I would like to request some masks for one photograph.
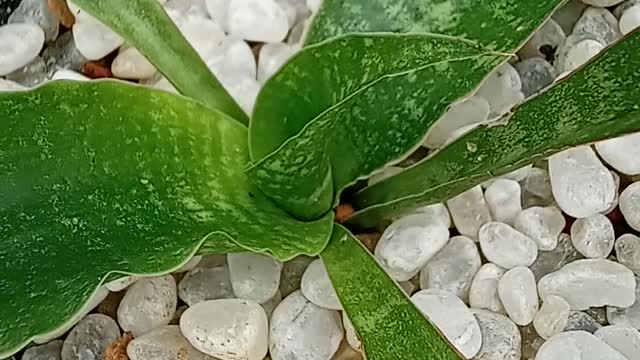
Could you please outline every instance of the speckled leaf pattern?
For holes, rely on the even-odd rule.
[[[365,189],[355,196],[354,203],[360,210],[350,220],[350,224],[365,228],[375,226],[382,221],[396,217],[415,207],[445,200],[485,180],[516,169],[569,147],[640,131],[640,36],[640,32],[636,31],[625,38],[549,90],[516,107],[507,118],[495,124],[477,128],[416,165],[397,175]]]
[[[221,113],[181,96],[115,82],[54,82],[29,92],[0,93],[0,278],[0,358],[15,352],[34,338],[55,330],[76,312],[111,271],[135,274],[163,273],[180,266],[202,246],[210,253],[248,250],[269,253],[282,260],[301,254],[318,254],[328,242],[332,226],[331,214],[316,222],[302,223],[278,208],[251,183],[243,168],[249,160],[247,148],[247,128]]]
[[[73,0],[74,3],[109,26],[136,48],[183,94],[204,103],[225,113],[244,124],[248,124],[248,117],[215,77],[200,57],[183,36],[157,0]]]
[[[349,33],[387,32],[402,33],[436,33],[475,39],[486,47],[496,50],[505,51],[518,47],[549,14],[567,0],[537,0],[533,1],[519,0],[324,0],[319,12],[314,18],[305,42],[311,44]]]
[[[414,35],[371,34],[349,36],[306,48],[277,75],[268,82],[259,96],[250,128],[250,141],[252,160],[263,159],[252,168],[260,188],[284,208],[300,218],[313,219],[328,211],[334,202],[334,195],[358,178],[367,175],[409,151],[419,143],[429,127],[446,109],[448,105],[474,88],[494,66],[506,59],[506,55],[485,50],[470,41],[439,35]],[[303,122],[313,118],[297,135],[290,137]],[[281,119],[283,126],[274,126],[274,119]],[[274,153],[279,141],[289,139]]]
[[[345,311],[352,322],[362,342],[366,360],[394,360],[401,359],[424,360],[459,360],[463,359],[419,310],[413,305],[408,297],[384,271],[364,246],[343,227],[339,225],[335,225],[331,241],[321,256]]]

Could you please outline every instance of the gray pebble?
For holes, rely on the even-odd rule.
[[[45,39],[47,42],[55,40],[58,35],[59,27],[59,23],[58,19],[48,6],[48,0],[22,0],[21,4],[11,15],[8,20],[8,23],[34,23],[40,26],[43,30],[45,35]]]
[[[553,66],[549,62],[542,58],[538,57],[533,57],[519,62],[514,65],[520,76],[522,83],[522,91],[526,98],[534,94],[553,83],[558,74]]]
[[[584,12],[573,28],[573,34],[575,35],[583,33],[591,34],[596,36],[607,44],[613,42],[621,37],[618,21],[612,13],[606,9],[603,8],[589,7]]]
[[[118,340],[120,335],[120,330],[115,320],[105,315],[99,314],[90,314],[78,323],[71,331],[63,343],[61,354],[61,360],[103,360],[105,352],[109,345]]]
[[[27,349],[22,356],[22,360],[61,360],[61,353],[63,342],[62,340],[55,340],[42,345],[33,346]]]
[[[601,326],[596,320],[585,312],[577,311],[572,311],[569,316],[569,319],[564,331],[586,331],[590,333],[593,333],[598,330]]]

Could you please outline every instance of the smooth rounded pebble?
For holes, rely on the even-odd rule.
[[[630,33],[637,28],[640,27],[640,5],[634,5],[623,12],[622,16],[620,17],[619,24],[621,33],[625,35]]]
[[[272,298],[276,293],[279,287],[282,267],[282,263],[269,256],[250,252],[245,252],[241,253],[228,253],[227,258],[231,283],[235,295],[239,298],[249,299],[259,303],[265,302]]]
[[[34,59],[40,51],[44,43],[45,36],[43,31],[37,24],[27,23],[17,23],[15,24],[9,24],[0,26],[0,76],[6,75],[26,65]]]
[[[565,330],[568,322],[570,311],[570,306],[562,297],[551,295],[546,298],[534,319],[533,324],[536,331],[542,338],[547,339]]]
[[[627,224],[635,230],[640,232],[640,182],[635,182],[627,187],[620,195],[619,200],[619,206],[622,213]]]
[[[602,141],[595,144],[595,148],[604,161],[619,172],[629,175],[636,175],[640,174],[640,158],[633,155],[639,153],[640,153],[640,133],[636,133]],[[637,6],[639,11],[640,11],[640,6]]]
[[[248,41],[265,42],[281,42],[286,36],[289,29],[289,25],[287,15],[281,7],[273,0],[230,0],[228,7],[228,31],[231,36],[235,36]]]
[[[22,356],[21,360],[61,360],[61,352],[63,344],[63,340],[54,340],[45,344],[34,346],[27,349]]]
[[[190,360],[214,360],[214,359],[196,350],[187,340],[182,334],[178,325],[167,325],[156,329],[140,337],[134,339],[127,345],[127,354],[130,360],[179,360],[183,358]]]
[[[545,58],[547,55],[540,50],[546,47],[553,49],[558,48],[564,42],[566,35],[563,29],[557,22],[552,19],[548,19],[541,27],[536,30],[532,36],[522,48],[519,52],[520,57],[526,59]]]
[[[436,149],[441,147],[451,138],[455,131],[469,125],[481,123],[487,120],[490,112],[490,107],[488,102],[480,96],[472,96],[464,100],[453,104],[450,107],[441,118],[439,118],[429,130],[423,143],[425,147],[432,149]]]
[[[470,285],[475,275],[481,266],[481,260],[477,245],[474,241],[465,236],[457,236],[450,239],[448,243],[427,263],[420,273],[420,287],[423,289],[435,288],[451,292],[466,302],[468,301]]]
[[[109,291],[116,292],[122,291],[131,285],[136,281],[137,281],[138,277],[134,276],[125,276],[121,278],[120,279],[114,280],[104,285]]]
[[[175,280],[172,275],[164,275],[164,276],[149,278],[142,278],[129,287],[118,307],[117,312],[118,322],[123,330],[131,332],[135,337],[140,336],[154,329],[168,324],[174,316],[177,305],[177,292]]]
[[[519,183],[513,180],[507,179],[496,179],[487,188],[484,195],[491,214],[494,221],[501,222],[512,225],[516,215],[522,211],[521,194],[521,188]]]
[[[150,63],[143,54],[135,48],[131,47],[123,47],[113,61],[111,67],[112,72],[115,77],[126,79],[147,79],[152,77],[157,71],[154,65]]]
[[[536,242],[530,238],[506,224],[497,222],[489,222],[481,227],[479,233],[480,244],[482,252],[489,261],[504,268],[509,269],[519,266],[529,266],[536,260],[538,249]]]
[[[417,292],[411,296],[411,300],[420,311],[426,315],[459,352],[467,358],[471,358],[477,354],[482,344],[482,336],[478,322],[469,309],[458,297],[451,293],[437,289],[428,289]]]
[[[537,244],[539,250],[548,251],[555,249],[558,243],[558,237],[566,225],[566,221],[563,215],[559,209],[553,206],[549,207],[542,207],[534,206],[521,211],[516,217],[514,221],[514,228],[534,240]]]
[[[355,350],[360,350],[362,344],[360,340],[352,323],[344,311],[342,315],[343,324],[345,331],[346,339],[350,346]]]
[[[398,281],[404,281],[408,280],[418,273],[421,268],[445,245],[449,238],[449,229],[444,224],[431,222],[420,214],[413,214],[394,221],[383,233],[375,249],[375,256],[387,272]]]
[[[202,301],[235,297],[231,284],[228,266],[226,265],[210,268],[197,267],[187,272],[178,285],[178,295],[180,299],[190,306],[194,305]]]
[[[451,217],[447,208],[444,203],[437,203],[435,204],[429,205],[417,208],[413,210],[412,214],[421,215],[429,222],[441,224],[449,228],[452,226]]]
[[[330,360],[338,349],[342,341],[344,332],[339,313],[334,310],[329,310],[315,305],[307,300],[299,290],[291,294],[280,303],[272,315],[271,320],[269,338],[269,351],[272,360]]]
[[[461,235],[467,236],[475,240],[478,238],[478,232],[481,226],[491,220],[491,215],[482,191],[482,187],[478,185],[448,200],[446,203],[451,215],[454,225]]]
[[[611,325],[603,327],[596,331],[594,335],[601,340],[623,355],[629,360],[632,360],[640,358],[640,332],[636,329],[627,326]]]
[[[538,291],[543,301],[550,295],[558,295],[567,301],[573,310],[584,310],[590,307],[599,307],[607,305],[622,307],[628,307],[634,304],[636,283],[633,273],[623,265],[604,259],[582,259],[563,266],[560,270],[543,276],[538,283]]]
[[[582,331],[572,331],[568,332],[564,332],[553,337],[543,344],[536,355],[535,360],[608,360],[628,360],[628,359],[608,345],[590,333]]]
[[[298,47],[282,43],[270,43],[264,45],[260,50],[258,61],[257,74],[257,80],[262,83],[269,79],[273,75],[286,63],[288,59],[292,57],[299,49]]]
[[[316,259],[307,268],[302,277],[301,282],[301,289],[303,296],[316,305],[325,308],[333,310],[341,310],[342,306],[329,277],[326,269],[321,259]]]
[[[74,42],[79,52],[88,60],[98,60],[115,50],[125,42],[121,36],[114,32],[106,25],[94,18],[87,18],[83,17],[76,17],[76,21],[72,29]]]
[[[595,153],[589,146],[580,146],[560,152],[551,156],[548,161],[551,184],[554,197],[559,207],[570,216],[577,218],[584,218],[606,210],[614,202],[616,191],[616,185],[610,171],[600,162]]]
[[[601,214],[595,214],[585,218],[577,219],[572,225],[570,230],[571,234],[571,239],[574,246],[581,254],[588,258],[605,258],[610,254],[613,249],[615,240],[615,234],[613,226],[610,220],[605,216]]]
[[[99,314],[90,314],[78,323],[71,331],[65,340],[62,347],[61,356],[61,360],[103,360],[108,346],[119,339],[120,335],[120,330],[117,323],[111,318],[105,315]]]
[[[257,303],[251,300],[239,299],[220,299],[201,302],[187,309],[183,314],[180,320],[180,330],[187,340],[199,351],[223,360],[262,360],[267,353],[269,330],[267,317],[263,308]]]
[[[507,314],[500,300],[498,293],[498,281],[506,271],[506,270],[492,263],[485,263],[477,272],[471,284],[469,295],[469,304],[472,308],[481,309],[485,309],[496,313]]]
[[[616,241],[614,246],[616,255],[617,261],[633,271],[636,276],[640,276],[640,238],[632,234],[622,234]]]
[[[521,360],[521,354],[522,338],[517,326],[507,317],[503,315],[489,311],[476,309],[471,310],[478,323],[482,334],[482,345],[479,351],[473,359],[476,360]]]
[[[509,110],[516,103],[524,99],[524,96],[521,91],[522,84],[518,73],[512,65],[508,63],[503,63],[490,74],[484,81],[477,91],[477,95],[487,100],[490,106],[492,113],[497,114],[502,114]]]
[[[498,295],[510,319],[519,326],[526,326],[532,322],[539,308],[538,297],[534,275],[528,268],[521,266],[509,270],[502,276],[498,282]]]

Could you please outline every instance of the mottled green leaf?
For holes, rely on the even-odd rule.
[[[331,241],[321,256],[344,309],[360,337],[367,360],[395,360],[399,359],[426,360],[456,360],[463,359],[431,323],[411,302],[405,293],[385,272],[359,241],[340,225],[335,225]]]
[[[349,36],[306,48],[298,55],[277,75],[268,82],[259,96],[250,127],[250,141],[252,160],[261,160],[252,170],[261,189],[283,207],[300,218],[310,219],[316,218],[330,209],[334,201],[334,194],[358,178],[365,176],[408,152],[420,142],[429,127],[446,109],[448,105],[474,88],[494,66],[506,59],[506,55],[485,50],[467,40],[438,35],[418,35],[369,34]],[[296,135],[291,137],[304,119],[313,119]],[[275,151],[280,141],[289,138]]]
[[[42,339],[76,313],[105,277],[113,271],[129,274],[157,274],[174,269],[186,261],[202,246],[209,252],[219,253],[248,250],[269,253],[282,260],[301,254],[317,254],[325,247],[331,233],[332,219],[330,215],[316,222],[302,223],[278,208],[249,181],[243,168],[249,160],[247,148],[247,128],[223,114],[182,96],[114,82],[55,82],[28,92],[0,94],[0,278],[0,359],[13,353],[33,339]]]
[[[164,11],[158,0],[73,0],[73,2],[109,26],[145,55],[172,84],[183,94],[204,103],[225,113],[244,124],[248,124],[248,117],[223,87]]]
[[[567,0],[538,0],[534,1],[518,0],[324,0],[321,8],[314,18],[305,42],[311,44],[348,33],[387,32],[404,33],[436,33],[475,39],[486,47],[496,50],[505,51],[518,47],[549,14]]]
[[[362,227],[371,227],[406,212],[415,207],[445,200],[485,180],[510,171],[567,148],[629,133],[640,131],[640,45],[640,32],[635,32],[610,48],[582,68],[547,91],[514,108],[511,114],[498,123],[477,128],[414,166],[395,176],[367,188],[355,195],[354,202],[359,211],[350,219],[350,223]]]

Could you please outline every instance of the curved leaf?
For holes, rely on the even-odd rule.
[[[243,169],[248,159],[245,127],[222,114],[181,96],[113,82],[54,82],[29,92],[0,94],[0,261],[0,358],[11,354],[35,338],[41,338],[61,326],[79,310],[103,279],[114,271],[129,274],[156,274],[173,270],[189,259],[202,245],[208,252],[253,251],[269,253],[282,260],[301,254],[317,255],[327,244],[332,226],[331,215],[312,223],[300,223],[278,208],[252,184]]]
[[[514,108],[511,114],[501,122],[480,127],[470,132],[412,167],[393,177],[364,189],[355,195],[354,204],[360,210],[349,220],[349,224],[365,228],[374,226],[386,219],[390,219],[419,206],[443,201],[488,179],[508,172],[567,148],[629,133],[640,131],[640,35],[640,31],[636,31],[603,53],[549,90]]]
[[[149,59],[168,80],[183,94],[206,104],[225,113],[244,124],[248,124],[248,118],[244,112],[219,82],[164,11],[158,0],[73,0],[74,3],[112,28]]]
[[[365,176],[408,152],[419,143],[431,124],[445,111],[448,104],[465,95],[478,84],[489,71],[508,56],[484,50],[468,40],[438,35],[418,35],[369,34],[349,36],[306,48],[285,66],[281,72],[267,83],[259,96],[250,129],[250,143],[252,160],[263,159],[251,169],[261,189],[281,206],[300,218],[309,219],[316,218],[330,209],[334,201],[334,194],[359,177]],[[317,114],[300,133],[290,138],[275,152],[271,153],[281,140],[294,134],[300,122]],[[273,119],[282,119],[284,126],[273,126]]]
[[[407,296],[386,273],[356,238],[340,225],[335,225],[331,241],[321,255],[323,261],[345,311],[352,322],[362,342],[365,355],[368,360],[426,359],[433,360],[458,360],[463,359],[431,323],[411,302]]]
[[[508,51],[517,47],[541,24],[543,19],[549,15],[566,0],[541,0],[533,1],[511,0],[339,0],[324,0],[320,9],[314,18],[305,40],[308,45],[348,33],[387,32],[404,33],[435,33],[472,38],[488,48],[501,51]]]

